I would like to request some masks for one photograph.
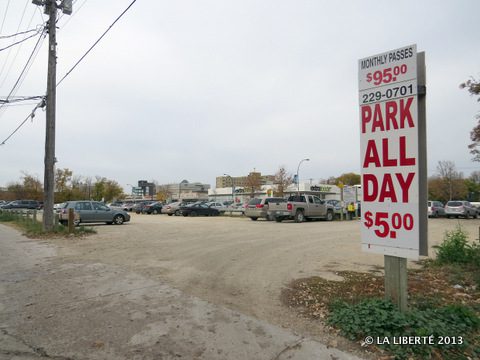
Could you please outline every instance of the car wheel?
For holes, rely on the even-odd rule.
[[[177,210],[174,212],[175,216],[179,216],[180,214],[180,212],[181,211]]]
[[[116,215],[113,219],[114,224],[117,225],[122,225],[124,221],[124,217],[121,215]]]
[[[166,214],[169,216],[173,216],[173,214],[169,213],[170,214]]]
[[[295,214],[295,215],[294,219],[296,223],[300,223],[305,221],[305,217],[303,211],[297,211]]]
[[[332,211],[327,211],[327,213],[326,220],[328,221],[332,221],[334,217],[334,215]]]
[[[256,221],[258,218],[256,217],[250,217],[252,221]]]
[[[159,214],[158,213],[158,210],[155,209],[151,212],[155,215]]]

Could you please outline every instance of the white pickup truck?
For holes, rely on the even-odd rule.
[[[278,222],[289,219],[293,219],[296,222],[302,222],[307,220],[316,218],[331,221],[334,217],[334,207],[318,197],[313,195],[305,194],[298,195],[293,195],[288,198],[287,202],[282,202],[276,203],[272,201],[269,205],[268,216]]]

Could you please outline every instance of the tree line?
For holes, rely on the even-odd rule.
[[[124,198],[123,188],[115,180],[111,180],[101,176],[95,176],[95,178],[78,175],[74,175],[72,171],[67,168],[62,169],[57,169],[55,173],[55,203],[59,203],[70,200],[92,199],[92,200],[109,202],[115,199]],[[6,190],[1,193],[1,199],[8,200],[26,199],[43,201],[43,184],[36,176],[23,172],[20,180],[7,185]]]

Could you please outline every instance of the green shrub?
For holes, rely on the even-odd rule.
[[[468,234],[459,225],[454,230],[446,232],[442,244],[435,246],[437,255],[435,263],[440,264],[470,264],[480,266],[480,246],[476,243],[470,244],[468,241]]]
[[[413,357],[421,359],[430,357],[434,351],[437,355],[442,353],[442,358],[465,359],[469,356],[475,357],[478,352],[478,331],[480,327],[480,319],[472,309],[462,305],[451,305],[437,308],[425,309],[413,309],[405,313],[400,312],[391,302],[378,299],[367,299],[357,304],[350,304],[343,302],[334,303],[331,307],[328,323],[340,329],[343,335],[352,340],[362,340],[368,336],[381,339],[386,337],[390,339],[408,336],[429,336],[433,335],[436,340],[439,336],[461,337],[463,344],[440,345],[437,340],[434,345],[415,345],[409,346],[394,344],[393,342],[380,344],[378,346],[394,354],[396,359],[405,359]]]

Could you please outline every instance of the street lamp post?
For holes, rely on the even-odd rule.
[[[231,181],[232,193],[232,201],[235,202],[234,199],[234,193],[235,189],[234,185],[234,181],[232,177],[233,176],[227,175],[229,174],[224,174],[224,176],[229,177]]]
[[[310,161],[310,159],[308,158],[304,158],[306,159],[302,159],[299,163],[297,169],[296,177],[297,179],[297,194],[298,196],[300,192],[299,191],[299,170],[300,166],[302,163],[302,162],[306,161]]]

